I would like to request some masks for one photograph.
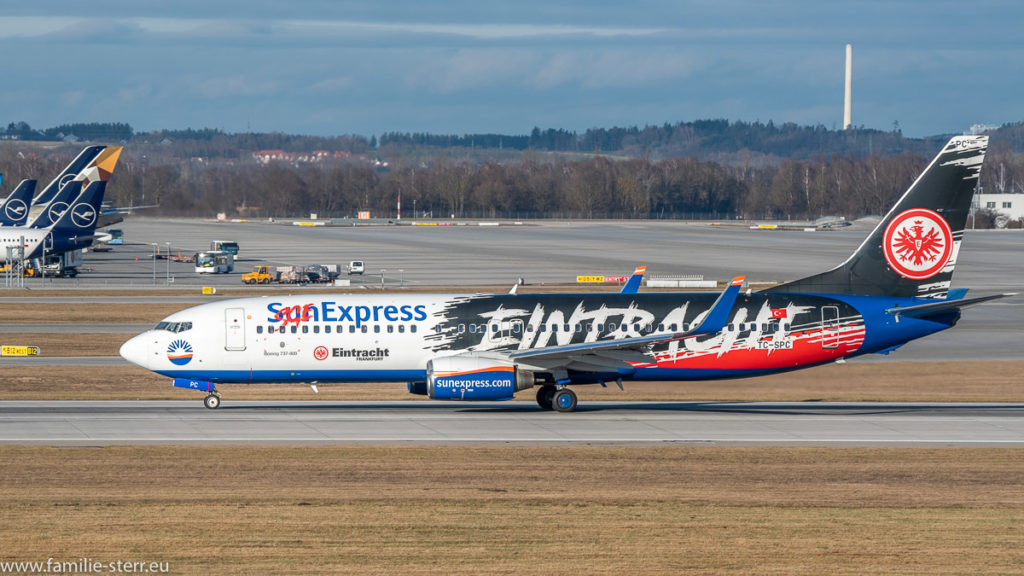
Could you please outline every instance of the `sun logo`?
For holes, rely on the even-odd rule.
[[[188,364],[191,360],[193,356],[193,348],[187,341],[179,339],[170,343],[167,350],[167,357],[172,363],[179,366]]]

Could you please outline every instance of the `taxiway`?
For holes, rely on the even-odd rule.
[[[577,413],[565,414],[542,411],[533,402],[466,403],[440,402],[295,402],[227,401],[219,410],[205,410],[197,399],[193,402],[171,401],[14,401],[0,405],[0,443],[63,446],[95,446],[149,444],[461,444],[651,444],[672,443],[849,446],[1024,446],[1024,404],[853,403],[637,402],[624,403],[598,402],[582,403]]]

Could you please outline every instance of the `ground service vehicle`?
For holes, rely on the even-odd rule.
[[[349,275],[362,275],[364,272],[364,261],[351,261],[347,267],[347,271]]]
[[[113,245],[124,245],[124,233],[122,229],[109,229],[108,232],[112,238],[106,244]]]
[[[233,256],[237,257],[239,250],[239,246],[236,241],[222,240],[216,240],[211,242],[210,250],[215,251],[223,251],[231,253]]]
[[[242,275],[242,281],[246,284],[268,284],[272,282],[276,282],[278,278],[278,274],[275,268],[271,266],[258,265],[253,267],[252,272],[246,273]]]

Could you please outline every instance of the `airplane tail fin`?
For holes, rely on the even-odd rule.
[[[0,226],[22,226],[25,222],[28,216],[29,210],[29,205],[37,183],[36,180],[27,179],[22,181],[8,197],[4,202],[0,211]]]
[[[97,222],[105,192],[106,182],[101,180],[92,183],[76,198],[52,226],[51,233],[57,233],[61,235],[66,235],[72,239],[85,240],[91,241]]]
[[[66,183],[73,179],[90,165],[106,148],[104,145],[86,147],[79,154],[58,176],[48,184],[32,202],[33,205],[40,204],[44,205],[50,203]]]
[[[988,142],[988,136],[956,136],[949,141],[854,253],[843,263],[832,270],[778,286],[768,290],[773,292],[850,294],[884,296],[944,297],[948,291]]]
[[[100,181],[105,182],[109,181],[113,173],[120,155],[124,147],[120,146],[105,148],[83,170],[79,172],[75,179],[83,182],[83,189],[88,190],[89,185],[94,182]]]
[[[82,182],[73,180],[65,183],[56,196],[46,205],[42,211],[38,213],[29,225],[32,228],[38,228],[45,229],[52,226],[64,215],[72,201],[78,197],[82,191]]]
[[[623,286],[619,293],[623,294],[633,294],[637,293],[639,289],[646,271],[646,266],[640,266],[635,269],[633,274]]]

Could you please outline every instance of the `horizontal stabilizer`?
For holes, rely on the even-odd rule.
[[[895,307],[886,309],[887,313],[898,316],[902,315],[911,317],[922,318],[952,310],[986,302],[993,300],[1018,295],[1015,293],[1003,293],[971,298],[951,299],[904,307]]]

